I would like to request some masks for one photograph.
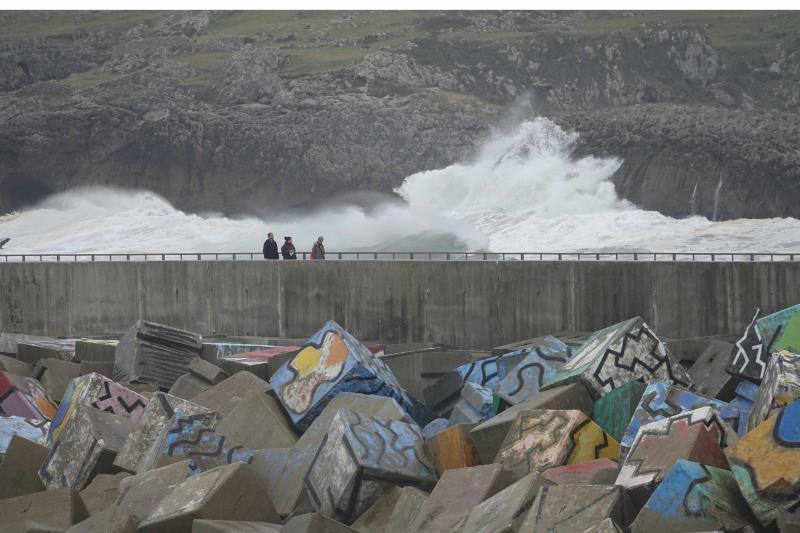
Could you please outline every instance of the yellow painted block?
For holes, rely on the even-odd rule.
[[[476,448],[470,439],[470,430],[478,424],[458,424],[438,433],[429,439],[425,445],[426,453],[431,460],[439,476],[448,469],[476,466],[482,464]]]

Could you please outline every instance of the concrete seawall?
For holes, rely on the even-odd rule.
[[[396,342],[436,341],[460,346],[489,347],[542,334],[566,330],[593,330],[641,314],[661,336],[680,338],[736,332],[750,320],[755,305],[768,312],[800,302],[800,263],[507,262],[403,261],[256,262],[244,261],[183,262],[91,263],[0,263],[0,331],[59,336],[75,336],[124,331],[139,317],[208,334],[303,337],[312,334],[326,319],[336,320],[360,338]]]

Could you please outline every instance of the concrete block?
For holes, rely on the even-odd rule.
[[[385,492],[395,485],[410,485],[426,488],[432,487],[436,481],[436,474],[424,453],[424,444],[419,428],[415,425],[392,420],[363,416],[346,409],[341,409],[334,415],[326,435],[312,461],[304,480],[304,484],[312,504],[319,512],[349,525]]]
[[[794,512],[783,511],[777,517],[775,525],[780,533],[797,533],[800,529],[800,513],[799,515],[796,509]]]
[[[457,424],[436,434],[425,442],[425,451],[437,473],[441,475],[445,470],[475,466],[483,464],[470,437],[470,432],[477,424]]]
[[[139,319],[120,340],[115,352],[114,380],[119,381],[138,381],[154,384],[164,388],[169,388],[183,374],[189,371],[189,362],[199,355],[203,337],[194,333]]]
[[[24,342],[17,343],[17,359],[32,365],[36,365],[39,360],[49,358],[60,359],[66,361],[71,361],[74,359],[75,345],[75,339],[47,339]]]
[[[216,468],[188,478],[177,486],[156,505],[139,526],[140,532],[189,531],[194,519],[235,520],[278,523],[279,518],[265,489],[248,465],[241,463],[235,463]]]
[[[511,352],[510,355],[520,352],[524,357],[508,374],[503,377],[493,392],[508,404],[513,405],[532,397],[539,393],[545,380],[553,376],[572,355],[572,349],[554,337],[548,336],[540,341],[523,348],[517,352]],[[499,369],[504,365],[498,365]]]
[[[421,358],[422,365],[419,376],[431,378],[440,378],[458,367],[485,360],[489,358],[496,360],[489,352],[476,350],[464,350],[449,349],[432,352],[425,352],[425,356]]]
[[[608,518],[587,529],[582,533],[623,533],[624,530],[614,522],[612,518]],[[723,533],[721,532],[707,532],[710,533]]]
[[[500,382],[497,376],[497,362],[500,357],[489,357],[459,366],[449,371],[434,383],[422,390],[426,405],[439,412],[447,412],[449,404],[454,403],[459,398],[460,392],[465,383],[474,383],[492,389]]]
[[[747,505],[741,495],[733,475],[730,471],[685,460],[678,460],[669,470],[637,516],[631,528],[634,533],[671,533],[677,531],[702,531],[718,529],[727,531],[738,530],[754,522]]]
[[[48,489],[67,487],[80,490],[96,475],[102,473],[115,473],[116,469],[112,467],[113,460],[124,444],[133,427],[133,423],[130,418],[112,414],[79,403],[65,422],[57,438],[53,443],[48,454],[39,471],[39,475]]]
[[[14,357],[4,355],[0,355],[0,371],[4,371],[13,374],[24,377],[32,377],[33,366],[29,364],[19,360]]]
[[[736,387],[733,400],[730,401],[730,404],[738,409],[740,414],[737,435],[742,436],[748,432],[748,423],[759,388],[756,384],[745,380],[738,383]]]
[[[761,309],[756,309],[754,316],[735,343],[729,356],[729,361],[726,371],[731,374],[758,382],[763,378],[769,359],[769,339],[763,339],[756,325]]]
[[[638,381],[630,381],[603,395],[595,402],[591,417],[601,428],[617,441],[621,441],[640,402],[647,386],[643,383]]]
[[[616,523],[622,523],[623,514],[622,510],[623,499],[622,488],[613,486],[573,485],[542,486],[520,529],[525,532],[540,533],[555,531],[584,531],[610,518]]]
[[[777,416],[771,417],[740,438],[725,451],[738,485],[753,512],[762,525],[766,525],[776,518],[780,512],[787,510],[800,501],[800,430],[800,400],[796,400],[780,410]]]
[[[389,369],[356,339],[333,321],[329,321],[318,331],[298,353],[271,378],[271,383],[280,401],[295,425],[302,431],[307,429],[328,403],[341,392],[359,392],[393,398],[419,425],[424,425],[436,417],[404,390]]]
[[[492,417],[494,413],[493,404],[492,393],[491,389],[472,383],[466,383],[462,388],[460,393],[461,398],[455,405],[450,415],[449,421],[450,425],[466,423],[479,423]]]
[[[282,489],[275,497],[275,505],[281,515],[286,516],[293,510],[305,494],[304,479],[313,458],[326,435],[332,420],[340,408],[349,409],[363,416],[408,422],[412,422],[409,416],[393,398],[382,396],[373,396],[355,393],[339,393],[325,408],[312,424],[301,436],[292,448],[292,452],[286,458],[286,466],[281,475],[280,485]]]
[[[491,348],[492,355],[498,356],[528,348],[539,344],[547,337],[542,336],[534,338],[518,341]]]
[[[331,518],[318,513],[308,513],[294,517],[288,521],[281,530],[281,533],[353,533],[357,531]]]
[[[219,359],[218,362],[222,368],[231,373],[246,371],[250,372],[263,379],[268,379],[273,375],[284,365],[288,363],[302,348],[301,346],[277,346],[256,350],[226,355]]]
[[[800,354],[781,349],[777,349],[772,354],[753,405],[747,424],[747,431],[750,431],[767,419],[771,410],[775,408],[779,408],[789,404],[800,396]]]
[[[220,365],[220,359],[227,355],[239,353],[249,352],[276,347],[278,344],[262,342],[251,342],[251,340],[242,339],[218,340],[205,338],[201,350],[200,357],[205,360],[215,365]]]
[[[470,511],[468,519],[462,529],[462,533],[512,533],[518,531],[531,507],[541,487],[550,484],[539,473],[533,472],[489,498]]]
[[[117,498],[118,489],[122,480],[132,475],[126,472],[121,472],[114,474],[98,474],[94,478],[80,493],[81,498],[85,505],[89,514],[94,515],[113,505]]]
[[[221,417],[225,417],[233,410],[237,403],[251,391],[270,393],[272,389],[269,383],[248,372],[238,372],[226,379],[192,398],[192,402],[219,413]]]
[[[139,518],[124,510],[121,510],[111,507],[97,513],[67,529],[65,533],[136,533],[140,522]]]
[[[179,377],[170,388],[168,392],[170,395],[189,400],[193,398],[206,390],[212,387],[212,384],[205,380],[191,373],[186,373]]]
[[[494,462],[503,464],[518,479],[534,471],[542,471],[553,467],[606,457],[616,459],[619,455],[619,444],[580,411],[572,410],[525,410],[518,413],[507,434],[498,452]]]
[[[229,440],[237,442],[252,450],[287,448],[292,446],[298,440],[290,421],[282,410],[278,402],[272,397],[262,392],[249,391],[221,421],[217,426],[216,430],[218,434],[225,435]]]
[[[738,409],[725,402],[702,396],[668,383],[656,382],[648,385],[635,412],[632,417],[621,442],[622,447],[626,449],[631,446],[640,428],[646,424],[705,406],[710,406],[714,408],[718,416],[735,430],[737,429],[740,415]]]
[[[120,483],[114,507],[117,512],[124,511],[131,513],[141,521],[156,505],[160,501],[186,479],[188,468],[188,459],[174,464],[151,470],[122,479]]]
[[[728,443],[728,434],[731,430],[725,427],[725,423],[717,416],[712,407],[707,406],[647,424],[641,427],[625,460],[620,469],[616,483],[637,494],[631,494],[637,502],[644,502],[676,461],[680,459],[686,459],[725,469],[729,468],[723,449]]]
[[[193,475],[222,464],[230,464],[225,460],[249,462],[252,456],[244,447],[237,443],[231,443],[224,436],[216,434],[214,430],[219,420],[218,414],[214,412],[188,414],[177,411],[163,429],[157,445],[157,457],[153,464],[157,467],[163,466],[186,459],[190,459],[188,475]]]
[[[115,466],[138,474],[154,467],[157,460],[161,434],[177,410],[188,415],[212,412],[207,408],[164,393],[158,392],[153,397],[142,413],[137,424],[114,461]]]
[[[45,487],[38,475],[38,470],[48,453],[48,449],[42,445],[17,436],[12,436],[5,452],[5,456],[0,466],[0,500],[16,497],[45,490]]]
[[[393,512],[385,526],[384,533],[400,533],[405,532],[410,524],[414,523],[429,497],[428,493],[414,487],[407,486],[400,488],[401,494],[394,506]]]
[[[38,492],[8,499],[0,500],[0,517],[2,517],[2,527],[4,532],[27,532],[26,522],[32,522],[49,527],[65,529],[87,518],[88,514],[80,497],[76,491],[68,488]]]
[[[0,458],[5,454],[12,438],[16,437],[23,438],[38,444],[46,445],[47,439],[47,434],[50,424],[47,420],[28,419],[16,416],[0,416]]]
[[[447,429],[450,425],[449,420],[442,418],[437,418],[431,422],[422,429],[422,434],[425,439],[429,439],[438,433]]]
[[[69,383],[55,417],[51,423],[47,442],[52,443],[58,439],[62,429],[73,415],[78,406],[89,406],[98,410],[128,418],[134,423],[138,421],[146,407],[148,400],[143,396],[97,373],[93,373],[73,379]]]
[[[279,524],[272,524],[264,522],[251,522],[227,520],[211,520],[195,519],[192,525],[192,533],[280,533],[283,526]]]
[[[18,343],[22,342],[45,341],[53,339],[48,337],[14,333],[0,332],[0,354],[16,357],[18,348]]]
[[[189,362],[189,370],[191,374],[208,382],[214,386],[230,376],[222,368],[199,357],[196,357]]]
[[[0,415],[17,416],[25,418],[50,421],[56,416],[56,407],[46,391],[39,382],[32,378],[18,376],[5,372],[0,372]]]
[[[686,371],[677,361],[673,360],[665,345],[646,324],[641,317],[636,317],[596,332],[553,376],[543,384],[545,389],[573,382],[580,381],[586,385],[588,390],[597,398],[629,381],[638,380],[647,382],[664,381],[688,388],[692,385],[691,379]]]
[[[464,526],[473,508],[507,487],[512,482],[509,475],[499,464],[492,464],[449,470],[445,472],[422,507],[416,519],[409,528],[410,531],[441,532],[459,531]]]
[[[394,508],[402,493],[403,488],[395,486],[386,492],[371,506],[354,521],[351,528],[361,533],[385,533],[388,522],[394,510]]]
[[[113,379],[113,362],[95,361],[83,361],[79,363],[80,369],[80,375],[83,375],[95,372],[109,379]]]
[[[108,362],[113,363],[115,358],[115,352],[120,340],[110,339],[77,339],[75,342],[75,360],[79,362]]]
[[[770,353],[776,350],[781,349],[791,351],[796,353],[800,352],[800,304],[783,309],[775,313],[757,319],[756,324],[760,337],[767,343],[765,346]]]
[[[734,392],[738,379],[726,372],[729,360],[729,356],[734,346],[730,343],[716,340],[710,342],[706,348],[688,371],[694,385],[694,392],[709,397],[720,399],[724,401],[729,401],[733,398]]]
[[[607,458],[601,458],[593,460],[551,468],[543,472],[543,477],[554,484],[561,485],[614,485],[619,473],[619,465],[614,461]]]
[[[492,463],[512,423],[519,412],[526,410],[555,409],[566,409],[579,410],[585,413],[591,413],[593,405],[593,401],[586,388],[580,382],[542,392],[535,396],[505,410],[494,417],[476,426],[471,432],[472,439],[483,462]]]

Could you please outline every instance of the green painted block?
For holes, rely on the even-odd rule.
[[[800,313],[795,313],[788,321],[780,336],[775,344],[772,348],[775,350],[782,349],[800,353]]]
[[[619,442],[624,435],[631,418],[639,403],[646,388],[646,384],[638,381],[630,381],[604,395],[595,401],[591,418],[607,433]]]

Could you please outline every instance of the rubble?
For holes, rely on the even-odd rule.
[[[546,335],[486,352],[425,346],[415,351],[413,363],[389,344],[361,342],[334,322],[328,322],[299,349],[295,338],[204,343],[196,335],[142,321],[130,330],[117,349],[115,380],[95,370],[112,367],[107,352],[114,341],[77,340],[73,360],[42,356],[34,369],[12,355],[0,356],[0,527],[12,531],[112,532],[356,532],[364,533],[574,531],[595,533],[724,530],[770,530],[794,527],[800,496],[800,367],[792,343],[798,306],[752,321],[744,337],[764,339],[764,374],[748,376],[756,347],[711,340],[697,360],[678,363],[640,317],[588,335],[584,344]],[[261,352],[272,354],[245,370],[224,360],[252,358]],[[402,370],[402,383],[374,351]],[[424,390],[425,405],[407,392]],[[752,359],[743,369],[741,352]],[[789,347],[776,348],[779,338]]]

